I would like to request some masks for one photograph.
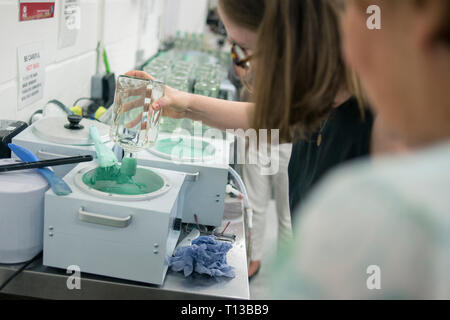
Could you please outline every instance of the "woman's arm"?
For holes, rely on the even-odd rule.
[[[246,130],[250,128],[251,122],[249,113],[252,112],[254,105],[250,103],[235,102],[211,98],[203,96],[186,93],[182,93],[186,96],[183,98],[186,104],[186,117],[197,121],[201,121],[207,125],[223,130],[230,129],[242,129]]]
[[[242,129],[246,130],[250,128],[251,124],[251,114],[254,108],[254,103],[234,102],[197,95],[179,91],[166,86],[165,96],[161,99],[152,105],[155,110],[163,109],[163,115],[169,117],[178,119],[183,118],[189,118],[196,121],[201,121],[205,124],[222,130],[231,129]],[[143,71],[131,71],[125,75],[148,79],[153,78]]]

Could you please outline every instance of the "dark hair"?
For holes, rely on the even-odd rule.
[[[224,11],[228,18],[232,20],[235,24],[255,32],[257,31],[263,19],[265,10],[265,0],[220,0],[219,5]]]
[[[352,94],[356,93],[357,81],[347,69],[342,58],[338,17],[338,12],[330,0],[268,0],[266,4],[265,16],[259,30],[255,62],[254,95],[256,106],[253,116],[255,129],[279,129],[281,141],[292,141],[294,137],[302,136],[316,130],[334,107],[338,93],[344,89]]]

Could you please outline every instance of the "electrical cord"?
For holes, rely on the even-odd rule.
[[[73,104],[73,106],[76,106],[79,102],[84,101],[88,101],[96,103],[95,102],[95,100],[91,98],[85,97],[84,97],[77,99]]]
[[[54,99],[49,101],[48,101],[45,105],[43,109],[40,109],[33,113],[30,118],[28,122],[29,125],[31,125],[35,122],[40,120],[44,117],[45,109],[48,105],[53,104],[57,106],[66,113],[68,114],[72,114],[74,113],[61,102],[58,100]]]
[[[30,116],[28,122],[29,127],[31,125],[35,122],[43,118],[43,111],[44,110],[40,109],[36,111]]]
[[[63,110],[65,112],[70,115],[74,114],[73,113],[68,107],[58,100],[54,99],[47,102],[47,106],[49,104],[53,104],[57,106]]]
[[[251,245],[252,241],[253,218],[253,211],[250,205],[247,190],[244,183],[242,179],[236,171],[230,166],[229,165],[228,170],[228,171],[234,179],[238,186],[242,194],[243,198],[245,213],[247,217],[247,223],[248,231],[247,229],[248,239],[248,247],[247,249],[248,253],[248,257],[250,257],[252,253]]]
[[[234,179],[238,186],[243,196],[244,205],[246,209],[251,209],[249,201],[248,196],[247,190],[244,183],[242,179],[236,171],[230,166],[228,167],[228,171]]]
[[[29,266],[38,259],[42,257],[43,252],[41,251],[33,258],[27,262],[10,276],[9,278],[0,285],[0,292],[16,277]]]
[[[78,103],[82,101],[88,101],[92,103],[86,108],[82,108],[87,110],[82,111],[83,115],[82,113],[83,118],[84,118],[100,122],[102,122],[95,118],[95,114],[96,112],[103,104],[101,100],[87,97],[82,97],[78,99],[73,103],[73,107],[78,106]],[[108,108],[105,109],[109,110]]]

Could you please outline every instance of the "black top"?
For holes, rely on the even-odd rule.
[[[295,210],[301,203],[311,189],[329,170],[346,161],[368,155],[370,151],[371,134],[373,125],[373,116],[370,111],[366,111],[363,117],[356,99],[352,98],[335,109],[319,131],[306,140],[302,140],[296,143],[293,148],[289,166],[289,197],[291,213],[292,218],[294,219]],[[318,140],[322,141],[318,147]],[[318,138],[321,134],[322,138]]]

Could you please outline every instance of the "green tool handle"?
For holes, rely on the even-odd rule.
[[[106,51],[107,50],[103,49],[103,56],[106,72],[108,74],[112,73],[111,72],[110,66]]]
[[[97,127],[92,125],[90,128],[90,136],[94,143],[95,144],[101,144],[101,138]]]

